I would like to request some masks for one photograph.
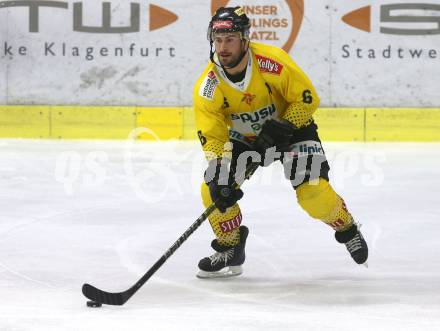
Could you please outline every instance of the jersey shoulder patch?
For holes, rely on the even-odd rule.
[[[260,72],[264,73],[268,73],[276,75],[281,75],[282,69],[283,69],[283,65],[277,61],[271,58],[267,57],[257,54],[255,54],[255,55]]]
[[[200,86],[199,91],[199,95],[209,100],[213,100],[215,91],[218,84],[219,84],[219,80],[213,70],[212,70],[207,73]]]

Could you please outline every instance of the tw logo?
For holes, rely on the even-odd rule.
[[[403,35],[431,35],[440,34],[440,4],[412,3],[397,3],[395,4],[386,4],[380,6],[380,32],[384,34]],[[366,6],[348,13],[341,18],[348,25],[367,32],[371,32],[372,19],[371,14],[372,10],[371,6]],[[402,24],[411,23],[411,28],[383,26],[383,23],[394,23],[390,25]],[[434,28],[426,28],[427,24],[431,24]]]
[[[130,19],[130,24],[126,26],[112,26],[111,21],[111,15],[116,9],[112,7],[110,2],[102,2],[102,19],[101,26],[87,26],[83,24],[83,2],[75,2],[73,5],[73,31],[89,33],[107,33],[111,34],[132,33],[140,31],[140,3],[130,3],[130,13],[126,16]],[[43,1],[37,0],[33,1],[25,0],[19,0],[17,1],[0,1],[0,9],[11,7],[25,7],[29,8],[29,32],[35,33],[39,32],[40,18],[39,13],[41,9],[46,7],[53,8],[68,9],[70,3],[62,1]],[[178,16],[167,10],[158,6],[149,4],[149,30],[152,31],[166,26],[176,21]]]

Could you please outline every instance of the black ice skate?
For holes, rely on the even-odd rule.
[[[198,266],[200,270],[196,277],[203,278],[222,278],[240,275],[242,272],[242,265],[245,260],[245,249],[246,239],[248,235],[248,228],[244,226],[240,226],[240,243],[232,247],[220,245],[216,239],[212,241],[211,246],[217,252],[209,257],[204,258],[199,262]]]
[[[368,255],[368,246],[356,224],[353,224],[349,229],[341,232],[336,232],[335,237],[338,242],[345,244],[347,249],[354,261],[358,264],[363,264],[367,261]]]

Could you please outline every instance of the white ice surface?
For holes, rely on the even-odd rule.
[[[259,170],[244,186],[245,195],[241,203],[244,222],[250,229],[247,247],[247,258],[242,276],[225,280],[201,280],[196,277],[198,259],[212,253],[209,242],[214,238],[208,223],[203,224],[147,283],[123,307],[105,306],[93,309],[87,308],[80,288],[85,281],[108,291],[122,291],[139,279],[203,211],[198,192],[205,164],[198,142],[135,143],[123,142],[0,140],[0,330],[322,330],[440,330],[440,144],[371,144],[329,143],[324,145],[332,167],[331,176],[336,191],[343,196],[356,220],[363,224],[362,229],[370,248],[369,269],[356,265],[342,246],[336,242],[330,228],[308,217],[297,204],[295,194],[284,179],[279,165]]]

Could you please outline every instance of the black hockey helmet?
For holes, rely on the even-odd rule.
[[[235,7],[222,7],[218,9],[212,18],[209,24],[207,33],[207,37],[210,42],[212,42],[214,33],[241,32],[241,38],[247,40],[249,39],[250,21],[242,7],[237,6]]]
[[[244,57],[248,50],[249,45],[250,25],[251,27],[250,21],[242,7],[239,6],[235,7],[222,7],[218,9],[208,25],[207,38],[210,43],[210,61],[224,69],[232,69],[238,65]],[[240,37],[243,43],[244,47],[242,54],[233,65],[227,68],[215,61],[214,57],[215,51],[213,46],[214,40],[214,34],[219,33],[227,33],[229,32],[240,32]]]

